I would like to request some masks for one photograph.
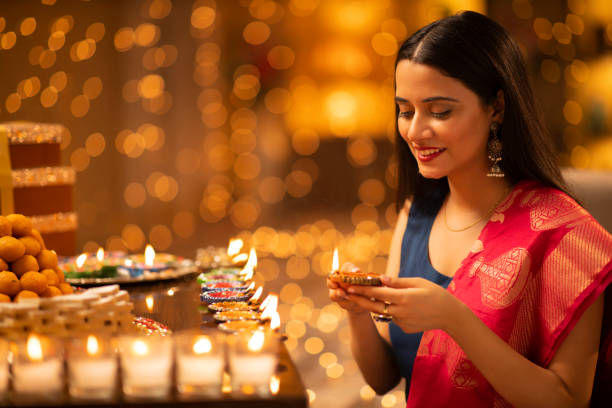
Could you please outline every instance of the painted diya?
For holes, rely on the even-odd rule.
[[[329,274],[329,279],[335,282],[353,285],[374,286],[381,286],[382,282],[379,274],[368,273],[358,272],[340,272],[336,271]]]
[[[201,290],[204,292],[214,290],[233,289],[246,291],[248,287],[244,281],[238,280],[215,280],[207,283],[203,283],[201,286]]]
[[[242,301],[246,302],[251,296],[251,295],[248,291],[231,289],[225,290],[210,290],[200,295],[201,301],[209,304],[218,302],[227,301]]]
[[[242,280],[240,275],[241,269],[237,268],[216,268],[211,271],[206,273],[202,273],[198,276],[197,281],[202,284],[212,281],[223,280]]]
[[[224,311],[221,311],[214,314],[214,319],[218,321],[223,321],[223,322],[239,320],[259,320],[261,316],[258,312],[251,310],[228,310]]]
[[[247,331],[255,331],[260,329],[263,327],[259,321],[255,320],[232,320],[234,321],[229,321],[219,324],[218,328],[226,332],[231,332],[231,333]]]
[[[255,310],[259,307],[257,305],[242,301],[243,302],[229,301],[222,301],[220,302],[213,303],[208,306],[208,310],[209,309],[216,312],[225,311],[237,310],[238,311],[244,310],[245,311],[251,310]]]

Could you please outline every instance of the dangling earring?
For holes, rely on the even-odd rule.
[[[497,134],[500,126],[496,123],[492,123],[490,128],[491,136],[489,140],[487,145],[488,149],[487,154],[489,159],[491,163],[491,166],[487,174],[488,177],[505,177],[505,174],[501,168],[500,165],[502,158],[502,144]]]

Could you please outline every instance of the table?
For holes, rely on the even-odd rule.
[[[214,324],[212,319],[202,308],[199,299],[200,287],[193,276],[171,281],[167,281],[150,284],[126,285],[124,289],[128,290],[134,305],[134,314],[139,316],[148,317],[166,325],[173,331],[198,328],[207,328]],[[188,400],[180,400],[175,391],[168,399],[155,401],[124,401],[121,397],[109,403],[80,403],[69,400],[62,402],[64,406],[77,407],[100,408],[104,407],[115,408],[122,406],[134,408],[157,407],[169,407],[253,408],[264,407],[271,408],[308,407],[308,399],[305,389],[298,372],[290,357],[286,348],[282,344],[277,374],[280,380],[278,395],[263,397],[231,394],[218,397],[205,397]],[[59,406],[59,405],[35,405],[40,408]],[[18,403],[11,406],[20,406]]]

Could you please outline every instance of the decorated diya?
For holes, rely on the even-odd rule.
[[[211,303],[226,301],[247,301],[251,296],[250,291],[232,289],[226,290],[211,290],[201,294],[200,297],[202,302]]]
[[[209,309],[216,312],[225,311],[243,311],[254,310],[258,309],[258,305],[254,304],[244,301],[221,301],[219,302],[213,303],[208,306],[208,310]]]
[[[230,289],[241,290],[248,290],[248,285],[244,281],[238,280],[215,280],[201,285],[201,290],[204,292],[214,290]]]
[[[353,285],[376,286],[381,286],[382,282],[379,274],[368,273],[358,272],[343,272],[335,271],[329,274],[329,279],[335,282]]]
[[[219,324],[218,327],[222,331],[234,333],[234,332],[253,331],[260,330],[263,326],[259,321],[255,320],[233,320],[229,321]]]
[[[243,320],[260,320],[261,314],[255,311],[251,310],[227,310],[225,311],[221,311],[214,314],[214,319],[218,321],[222,321],[226,322],[228,321]]]
[[[241,280],[240,272],[243,270],[239,268],[216,268],[208,272],[200,274],[197,279],[199,283],[203,284],[211,281],[222,280]]]

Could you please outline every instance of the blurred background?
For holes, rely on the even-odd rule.
[[[350,354],[345,314],[328,301],[324,278],[331,265],[332,249],[339,247],[341,262],[351,260],[370,272],[383,272],[395,213],[393,69],[397,47],[411,32],[432,21],[468,8],[489,15],[511,32],[523,51],[538,101],[557,147],[559,163],[568,167],[599,171],[612,170],[612,2],[605,0],[276,0],[90,0],[6,0],[0,9],[0,122],[20,120],[61,123],[70,131],[62,143],[63,161],[77,170],[74,205],[79,218],[77,252],[120,249],[140,253],[148,242],[158,250],[194,258],[197,247],[226,245],[230,237],[240,237],[259,251],[258,279],[268,291],[280,293],[280,310],[289,349],[300,370],[313,407],[404,407],[403,385],[381,398],[365,385]]]

